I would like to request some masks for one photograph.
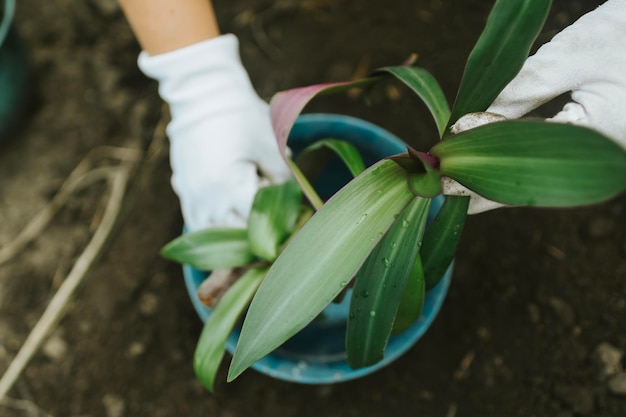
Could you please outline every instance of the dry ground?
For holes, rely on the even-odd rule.
[[[69,308],[68,314],[10,393],[16,401],[0,406],[0,416],[151,416],[433,416],[616,417],[626,415],[626,398],[612,394],[598,375],[594,351],[604,342],[623,352],[626,348],[626,201],[623,197],[596,207],[573,210],[501,210],[471,218],[463,238],[450,295],[430,331],[408,354],[378,373],[354,382],[330,386],[296,386],[249,371],[232,384],[218,383],[216,396],[208,395],[195,380],[190,361],[201,326],[185,294],[180,268],[159,258],[158,249],[180,231],[181,223],[177,200],[170,189],[166,149],[158,151],[134,173],[118,231]],[[31,51],[35,98],[21,131],[0,149],[0,245],[7,244],[52,197],[72,170],[91,149],[104,145],[129,146],[147,150],[162,109],[154,85],[139,73],[134,62],[139,49],[113,0],[21,0],[16,21]],[[452,100],[468,52],[481,29],[491,4],[483,0],[353,1],[343,0],[215,1],[223,28],[240,36],[243,57],[260,94],[266,98],[278,90],[310,83],[344,80],[380,66],[400,63],[413,51],[420,55],[420,64],[435,74]],[[104,185],[98,183],[73,196],[40,236],[0,268],[0,370],[6,367],[91,236],[101,217]],[[373,95],[368,103],[342,98],[319,100],[310,110],[347,112],[377,122],[417,145],[431,143],[433,128],[424,110],[403,91],[391,86]],[[541,37],[542,42],[599,2],[555,0],[549,23]],[[115,167],[119,162],[109,159],[97,163]]]

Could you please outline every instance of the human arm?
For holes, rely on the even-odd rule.
[[[220,32],[211,1],[207,0],[118,0],[132,29],[143,50],[151,55],[155,55],[170,52],[206,40],[218,37]]]
[[[234,35],[220,35],[211,3],[206,0],[119,0],[143,49],[138,61],[140,69],[148,76],[158,80],[160,96],[169,104],[172,120],[166,129],[170,140],[170,160],[172,168],[172,185],[179,197],[185,223],[191,231],[209,227],[244,227],[257,188],[268,182],[280,182],[289,177],[289,170],[280,156],[271,125],[267,104],[258,97],[240,60],[237,39]]]

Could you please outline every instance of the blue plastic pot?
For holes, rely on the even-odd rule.
[[[349,293],[340,304],[331,304],[309,325],[273,352],[254,364],[253,369],[278,379],[307,384],[326,384],[350,380],[367,375],[387,365],[411,348],[426,331],[438,313],[446,295],[451,277],[451,267],[440,283],[427,293],[422,315],[412,327],[390,339],[383,360],[372,366],[356,370],[350,368],[347,364],[345,350],[345,332],[350,298]],[[369,165],[387,156],[403,152],[407,149],[402,141],[387,131],[368,122],[351,117],[329,114],[308,114],[300,117],[293,128],[289,140],[289,146],[295,154],[317,140],[330,137],[346,140],[359,149],[365,161]],[[331,161],[315,185],[321,196],[330,196],[351,179],[350,174],[340,160]],[[205,273],[184,265],[183,270],[187,289],[198,315],[204,322],[212,312],[196,298],[196,291],[206,277]],[[240,334],[237,328],[229,337],[226,350],[233,354]],[[440,199],[433,202],[430,215],[431,221],[443,202]]]
[[[29,94],[28,84],[29,74],[28,70],[29,66],[26,50],[12,23],[15,7],[15,0],[2,0],[0,29],[0,142],[8,136],[17,125],[27,105]]]

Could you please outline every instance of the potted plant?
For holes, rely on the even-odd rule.
[[[16,125],[21,114],[25,110],[28,100],[28,59],[26,50],[13,24],[13,19],[15,8],[15,0],[3,0],[0,10],[0,88],[2,92],[0,98],[0,142],[8,136]]]
[[[229,291],[242,307],[252,297],[229,371],[229,381],[284,343],[306,326],[353,282],[346,328],[346,352],[349,366],[358,369],[381,362],[391,334],[403,331],[419,318],[425,293],[439,282],[453,259],[467,213],[469,198],[447,196],[435,219],[427,227],[427,214],[433,201],[442,193],[442,177],[452,178],[483,197],[505,204],[538,207],[568,207],[601,202],[619,194],[626,188],[626,152],[611,140],[588,128],[531,120],[500,121],[458,133],[451,133],[450,127],[465,114],[484,111],[520,69],[545,20],[551,4],[550,0],[526,0],[515,2],[497,0],[482,34],[470,55],[454,106],[450,109],[434,77],[426,71],[411,64],[382,68],[364,80],[306,87],[277,94],[271,102],[273,124],[280,147],[284,150],[292,125],[308,101],[318,94],[371,85],[393,76],[403,82],[422,99],[432,114],[441,140],[425,153],[411,149],[373,164],[322,205],[297,171],[295,177],[317,211],[277,253],[269,268],[235,284],[243,288],[243,282],[254,281],[242,297],[231,287]]]
[[[421,319],[407,330],[391,339],[385,360],[373,366],[358,370],[351,369],[346,360],[344,339],[350,298],[345,296],[325,309],[312,324],[292,338],[278,350],[256,362],[253,368],[276,378],[303,383],[329,383],[349,380],[372,372],[391,362],[413,345],[431,324],[443,302],[449,283],[451,274],[449,270],[442,283],[429,292],[425,300]],[[331,146],[339,155],[328,161],[314,183],[320,197],[314,196],[315,200],[321,201],[331,196],[366,166],[386,157],[404,151],[405,144],[391,133],[363,120],[337,114],[308,114],[298,118],[290,134],[289,142],[293,155],[303,157],[316,148]],[[189,294],[199,315],[207,324],[196,353],[196,370],[202,381],[210,387],[224,348],[233,353],[238,340],[239,328],[233,328],[237,314],[233,315],[228,327],[224,327],[222,332],[216,330],[220,309],[227,308],[225,303],[221,305],[206,299],[223,289],[219,280],[228,276],[229,270],[223,270],[209,276],[205,271],[229,265],[221,255],[215,257],[215,243],[219,244],[221,231],[208,230],[179,237],[164,248],[163,254],[184,264],[183,269]],[[252,239],[261,207],[257,200],[253,207],[247,232],[248,240]],[[276,199],[271,211],[282,219],[291,205]],[[259,266],[258,259],[264,259],[268,266],[275,256],[273,248],[270,254],[257,251],[259,257],[253,261]],[[441,198],[433,204],[430,213],[431,221],[441,204]],[[214,358],[206,354],[209,350],[206,346],[216,346],[220,341]],[[300,208],[307,219],[311,213],[307,203]],[[303,203],[298,196],[292,207]],[[215,312],[207,307],[215,304],[219,307]],[[246,231],[232,231],[243,236]],[[277,241],[288,239],[288,233]],[[319,167],[319,155],[314,160]],[[271,187],[259,193],[271,192]],[[228,307],[228,312],[234,313],[233,307]],[[239,307],[243,309],[248,304],[242,303]],[[293,184],[285,184],[285,188],[291,188]],[[272,237],[262,237],[270,242]]]

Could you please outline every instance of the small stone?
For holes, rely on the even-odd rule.
[[[575,315],[573,310],[570,305],[565,302],[565,301],[561,299],[556,297],[552,297],[549,302],[553,309],[555,313],[566,325],[570,325],[574,324],[575,319]]]
[[[109,393],[103,397],[102,402],[105,408],[107,417],[121,417],[124,415],[126,406],[124,399],[118,395]]]
[[[57,334],[53,334],[45,343],[42,348],[42,351],[45,356],[54,361],[59,361],[64,358],[67,352],[68,348],[67,344],[61,336]]]
[[[133,342],[130,346],[128,350],[128,354],[131,358],[135,358],[142,355],[144,353],[145,353],[146,348],[144,344],[139,342]]]
[[[624,353],[623,351],[608,343],[602,343],[597,346],[592,355],[592,362],[597,369],[598,375],[601,380],[604,380],[622,371],[622,367],[621,363]]]
[[[626,372],[622,372],[615,375],[609,380],[608,385],[609,392],[615,395],[626,396]]]
[[[139,310],[140,314],[147,317],[152,316],[158,311],[159,303],[159,298],[155,294],[151,293],[145,293],[140,297],[139,302]]]
[[[483,340],[489,340],[491,336],[491,333],[488,327],[484,326],[482,326],[478,328],[477,333],[478,337]]]

